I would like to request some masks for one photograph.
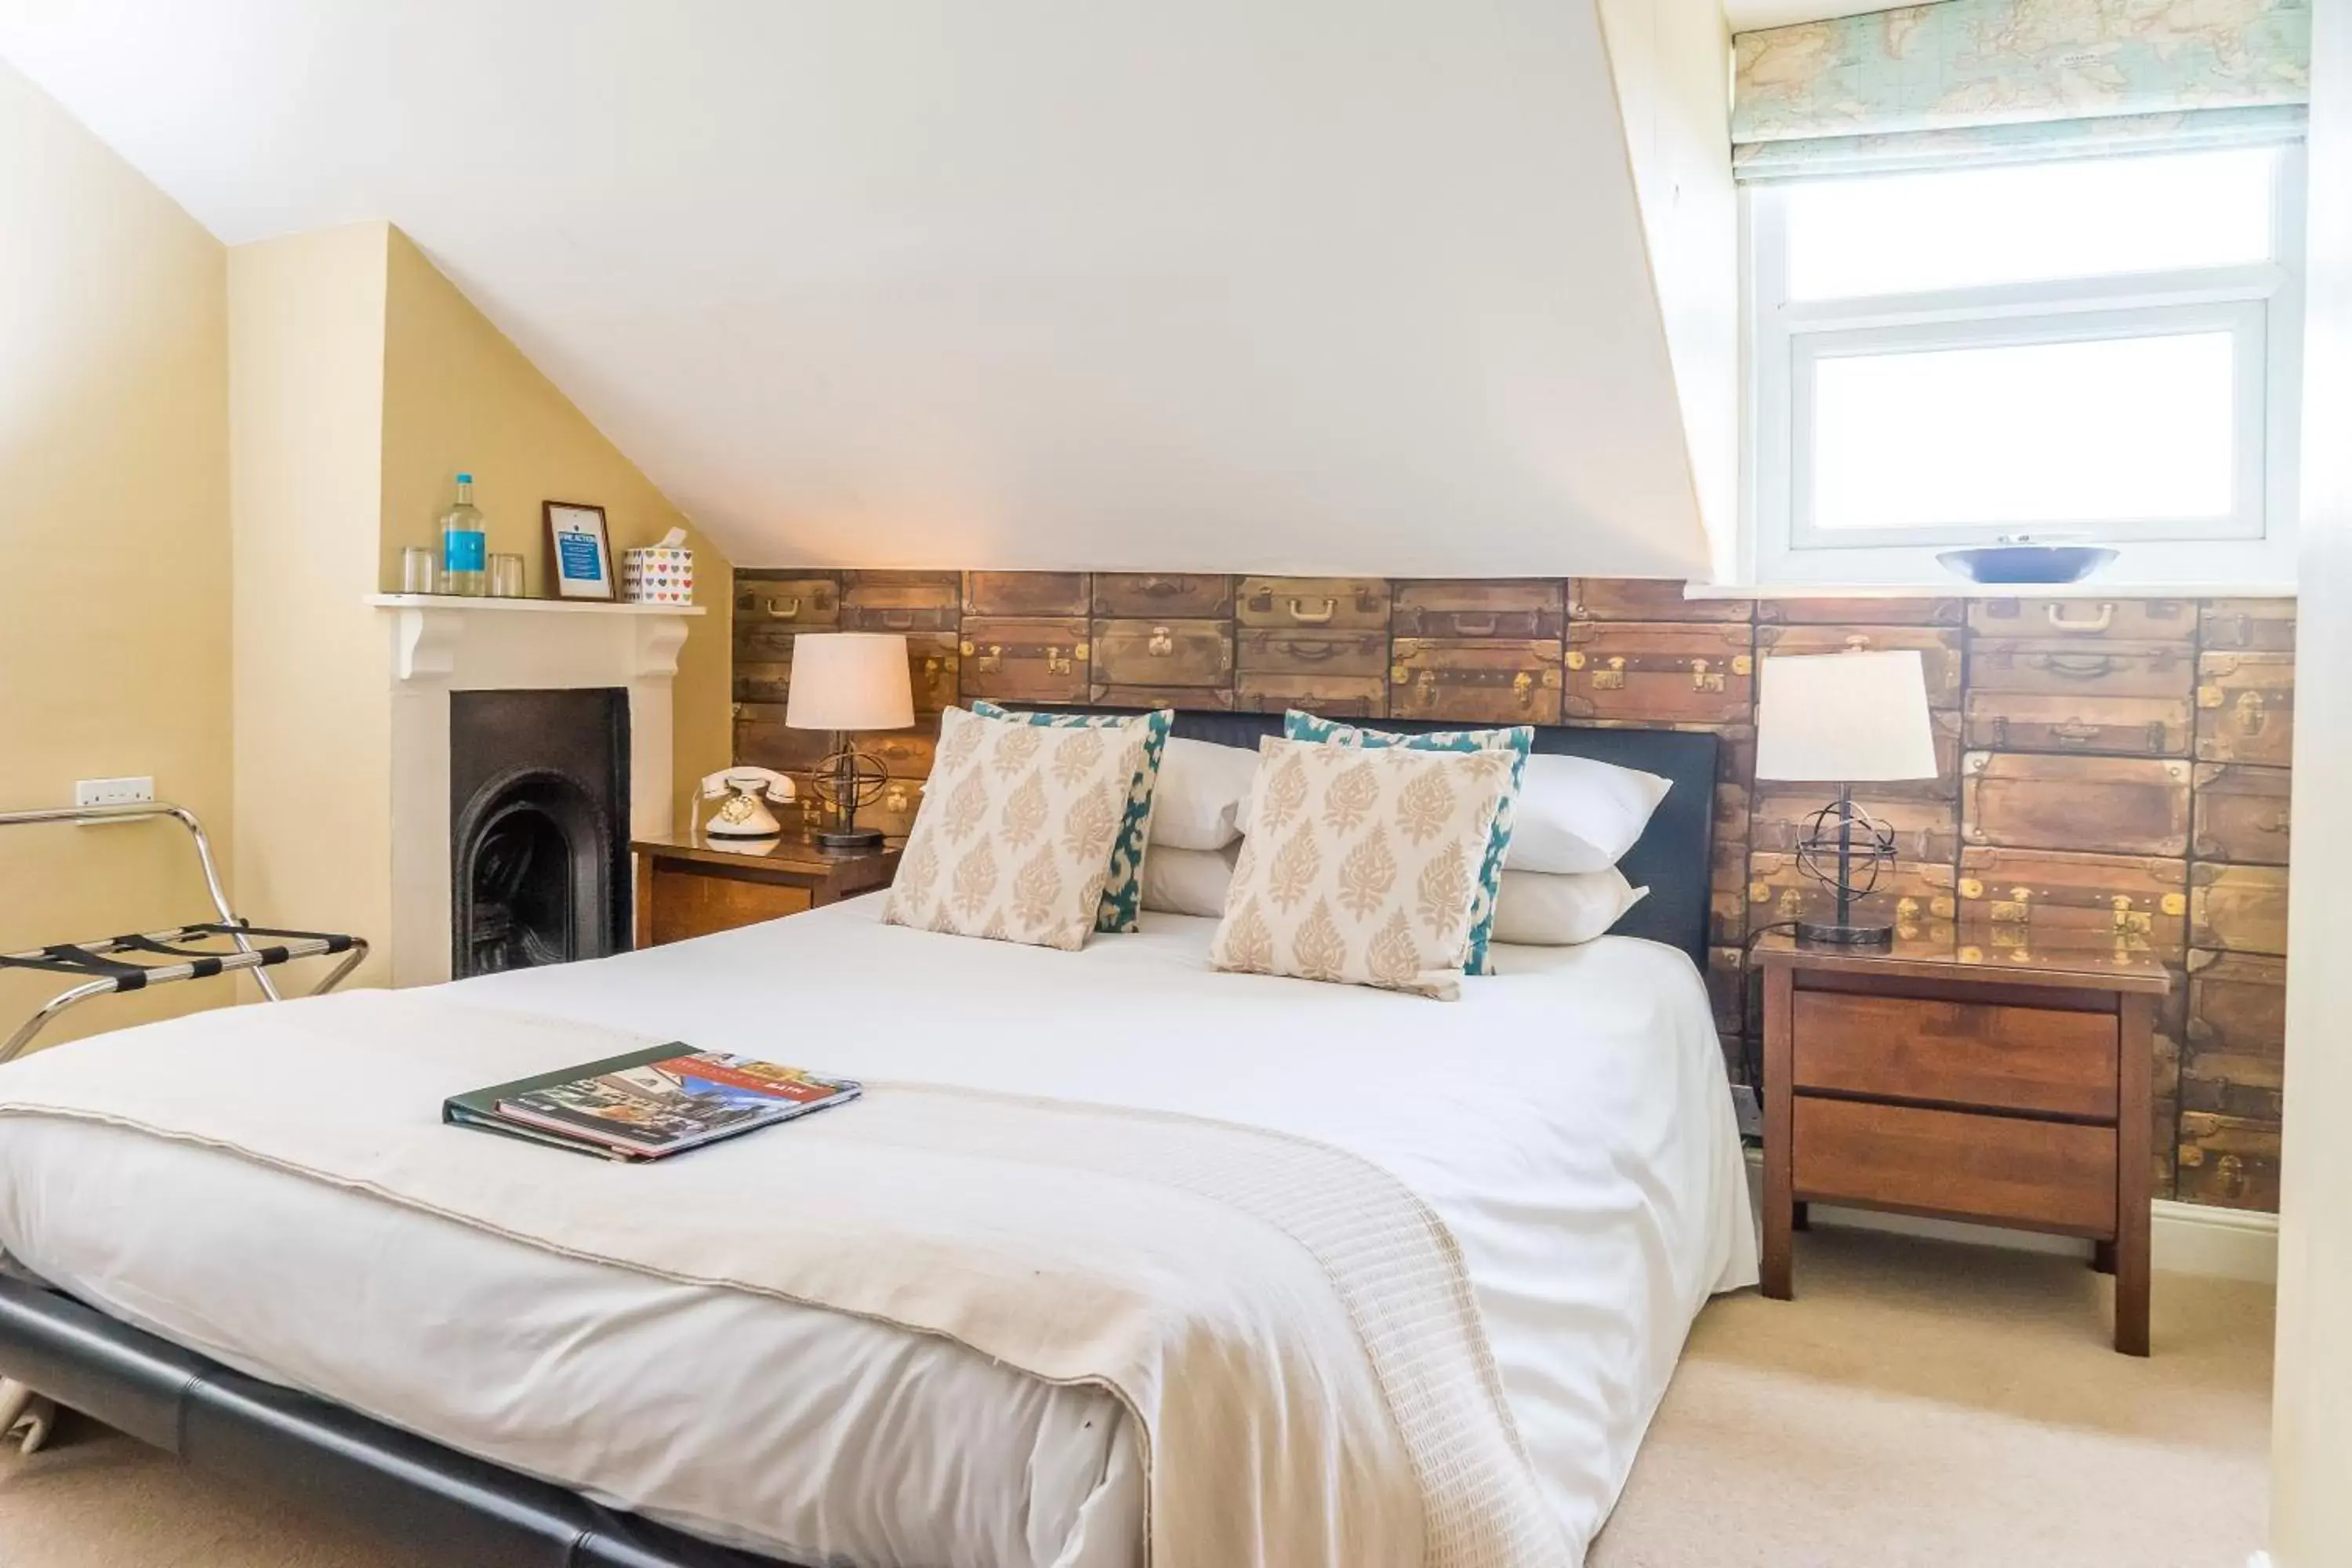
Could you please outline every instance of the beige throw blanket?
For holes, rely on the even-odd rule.
[[[565,1254],[677,1280],[730,1287],[947,1337],[1044,1380],[1108,1387],[1139,1422],[1149,1469],[1149,1560],[1160,1568],[1530,1568],[1570,1562],[1563,1533],[1544,1509],[1511,1419],[1453,1237],[1410,1190],[1351,1154],[1286,1135],[1201,1119],[917,1086],[871,1085],[862,1102],[650,1166],[596,1162],[437,1123],[444,1096],[660,1042],[562,1021],[454,1005],[431,993],[373,993],[213,1012],[54,1049],[0,1070],[0,1118],[79,1117],[205,1145]],[[463,1449],[468,1433],[431,1434]]]

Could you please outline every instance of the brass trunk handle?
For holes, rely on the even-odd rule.
[[[901,632],[911,630],[915,624],[916,616],[912,610],[890,610],[882,612],[879,617],[884,627],[888,630]]]
[[[1336,616],[1337,598],[1326,597],[1319,601],[1320,609],[1310,611],[1305,607],[1307,601],[1297,598],[1290,598],[1287,603],[1288,615],[1296,623],[1306,625],[1327,625]]]
[[[2046,619],[2053,629],[2071,635],[2094,635],[2109,629],[2113,624],[2116,606],[2113,602],[2102,602],[2095,615],[2081,618],[2069,617],[2063,605],[2055,603],[2045,605]]]
[[[1142,593],[1149,597],[1170,597],[1178,595],[1184,590],[1182,579],[1154,575],[1144,577],[1139,585]]]
[[[1294,639],[1286,639],[1279,645],[1284,652],[1293,658],[1302,662],[1321,662],[1335,657],[1339,650],[1334,642]]]
[[[1454,621],[1455,635],[1469,637],[1484,637],[1495,635],[1498,623],[1497,617],[1493,614],[1483,616],[1456,615]]]

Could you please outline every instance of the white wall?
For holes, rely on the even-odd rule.
[[[2352,1115],[2352,914],[2342,895],[2352,872],[2352,3],[2321,0],[2315,19],[2311,136],[2304,460],[2296,742],[2294,761],[2294,870],[2291,910],[2277,1367],[2274,1400],[2273,1559],[2277,1568],[2335,1568],[2352,1560],[2352,1142],[2343,1132]]]

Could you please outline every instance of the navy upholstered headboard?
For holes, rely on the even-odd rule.
[[[1720,740],[1714,733],[1660,730],[1536,726],[1535,749],[1538,752],[1582,756],[1669,778],[1674,785],[1620,867],[1631,881],[1651,890],[1614,928],[1617,933],[1654,940],[1684,950],[1704,973],[1706,963],[1715,784]],[[1260,737],[1281,733],[1281,714],[1179,710],[1172,733],[1193,739],[1255,749]],[[1477,727],[1464,723],[1375,719],[1370,724],[1388,731],[1411,732]]]

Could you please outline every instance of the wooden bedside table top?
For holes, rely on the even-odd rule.
[[[2002,947],[1974,940],[1946,928],[1916,936],[1898,935],[1891,948],[1857,948],[1801,942],[1789,933],[1772,932],[1758,940],[1752,952],[1760,966],[1928,980],[1976,980],[2162,994],[2170,989],[2171,978],[2163,963],[2147,954],[2110,946]]]
[[[755,867],[822,879],[847,867],[882,858],[896,860],[904,840],[887,840],[879,847],[845,852],[824,851],[805,834],[788,832],[771,839],[725,839],[700,834],[668,834],[631,839],[630,849],[639,854],[725,867]]]

